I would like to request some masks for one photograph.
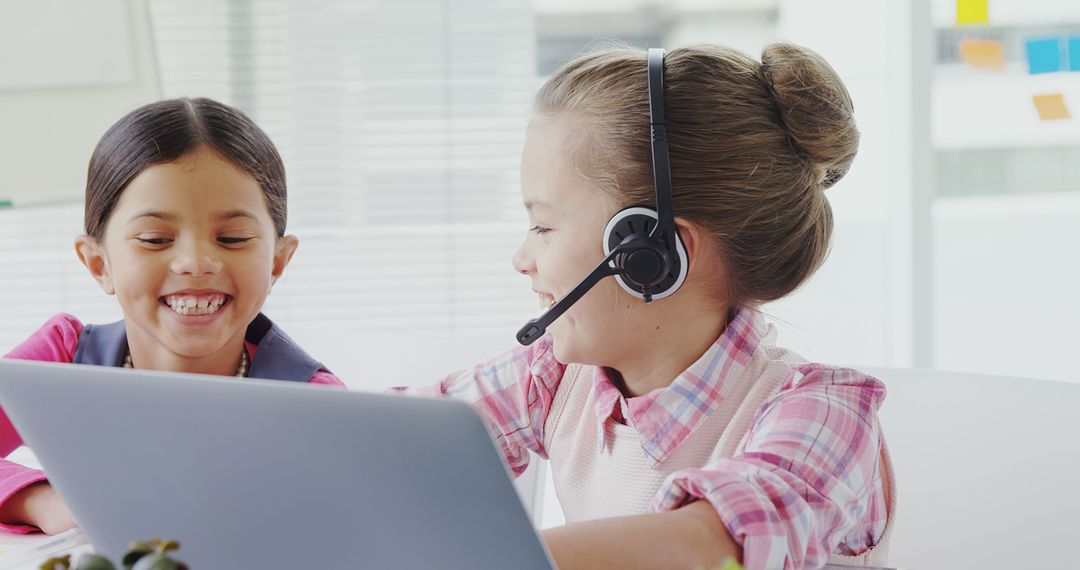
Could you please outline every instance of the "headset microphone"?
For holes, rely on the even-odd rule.
[[[651,141],[656,202],[656,210],[645,206],[631,206],[615,214],[605,227],[603,242],[605,257],[577,286],[539,317],[532,319],[517,332],[517,340],[523,345],[529,345],[544,334],[547,327],[567,310],[598,282],[605,277],[614,276],[622,288],[630,294],[647,302],[668,297],[682,286],[688,270],[687,256],[674,221],[669,156],[663,98],[663,65],[664,49],[648,49],[648,79]]]
[[[517,333],[517,341],[523,345],[528,345],[544,334],[548,326],[563,313],[598,282],[605,277],[617,274],[620,270],[608,263],[618,254],[614,252],[609,255],[596,267],[576,286],[565,296],[539,316],[528,321]]]

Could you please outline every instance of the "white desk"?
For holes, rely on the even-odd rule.
[[[73,529],[59,535],[49,536],[39,534],[29,535],[12,535],[0,534],[0,570],[37,570],[40,564],[50,557],[66,554],[72,554],[73,558],[79,554],[92,550],[85,537],[79,529]]]

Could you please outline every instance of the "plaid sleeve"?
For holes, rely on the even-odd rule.
[[[495,358],[466,371],[449,375],[435,385],[412,388],[392,388],[393,392],[433,396],[449,396],[469,402],[488,423],[496,437],[497,442],[514,474],[521,475],[529,464],[529,449],[546,459],[546,451],[543,446],[543,429],[557,388],[561,380],[565,367],[554,358],[550,336],[545,336],[529,346],[517,347]]]
[[[656,499],[656,510],[671,510],[698,499],[710,501],[733,538],[742,545],[744,565],[747,570],[816,568],[822,566],[848,536],[862,535],[870,547],[883,530],[886,520],[872,504],[876,489],[880,446],[879,424],[876,413],[886,393],[882,382],[851,369],[836,369],[814,364],[797,367],[778,394],[763,404],[740,448],[733,457],[714,461],[702,468],[677,471],[666,480]]]

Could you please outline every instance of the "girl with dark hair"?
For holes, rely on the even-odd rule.
[[[19,359],[261,378],[341,386],[342,382],[301,349],[260,311],[267,295],[292,258],[299,241],[286,233],[286,183],[282,160],[266,134],[240,111],[209,99],[175,99],[145,105],[122,118],[103,135],[90,160],[85,203],[85,234],[75,238],[76,254],[106,294],[116,296],[125,319],[109,325],[84,325],[72,315],[59,314],[4,357]],[[75,525],[66,506],[41,473],[0,459],[0,528],[9,532],[61,532]],[[23,443],[8,419],[0,410],[0,452],[5,456]]]

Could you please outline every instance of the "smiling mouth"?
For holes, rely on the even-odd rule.
[[[224,294],[212,294],[208,295],[168,295],[160,298],[160,303],[178,314],[185,316],[207,315],[217,313],[232,300],[231,296]]]
[[[539,303],[542,310],[548,310],[555,305],[556,301],[555,296],[545,293],[538,293]]]

